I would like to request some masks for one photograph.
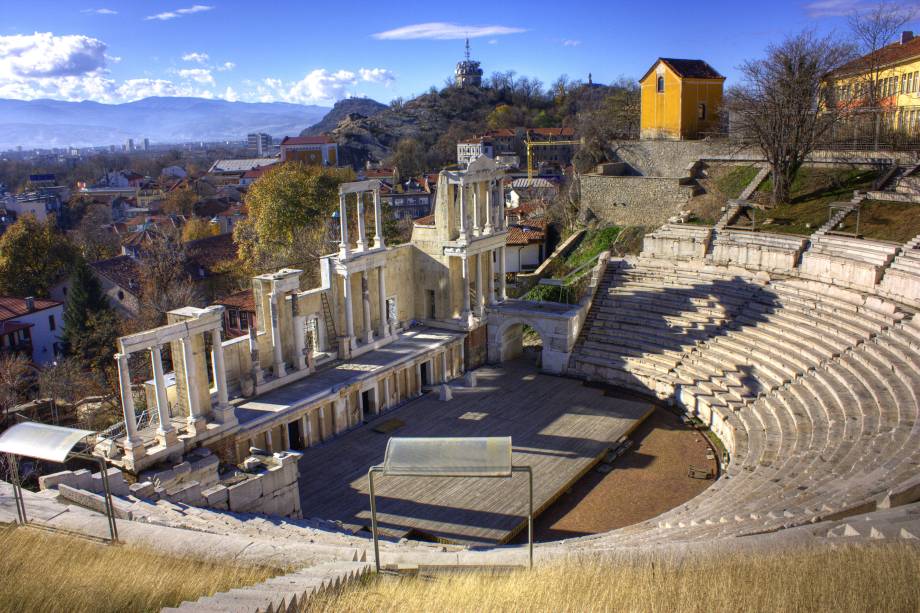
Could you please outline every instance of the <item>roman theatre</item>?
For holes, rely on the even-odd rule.
[[[372,560],[366,471],[381,461],[389,436],[512,436],[514,463],[534,468],[534,510],[549,513],[586,479],[594,479],[615,454],[655,415],[664,414],[714,435],[698,451],[710,455],[711,482],[630,525],[538,539],[536,561],[577,554],[602,554],[627,548],[772,546],[865,539],[916,539],[920,532],[920,238],[901,245],[838,235],[825,226],[808,238],[685,224],[667,224],[646,237],[641,255],[627,258],[598,257],[587,291],[576,305],[506,299],[504,255],[506,232],[497,165],[482,156],[465,170],[440,172],[433,222],[416,223],[410,243],[388,246],[383,239],[379,185],[373,181],[344,184],[340,191],[341,238],[338,252],[321,258],[319,287],[302,289],[299,270],[282,270],[252,279],[259,324],[248,336],[226,340],[221,337],[222,306],[171,311],[168,325],[118,339],[124,426],[95,445],[109,463],[121,524],[163,526],[250,540],[247,556],[263,547],[304,565],[333,560]],[[520,534],[525,525],[527,480],[383,477],[378,485],[382,564],[518,564],[527,558]],[[93,476],[66,471],[43,479],[64,498],[92,497]],[[138,394],[132,369],[150,360],[152,377]],[[605,492],[625,504],[655,493],[636,491]],[[522,340],[534,334],[542,340],[537,358]],[[67,512],[47,520],[67,527]],[[162,366],[167,346],[174,372]]]

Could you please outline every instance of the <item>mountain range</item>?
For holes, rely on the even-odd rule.
[[[12,149],[20,145],[26,148],[76,147],[122,145],[129,137],[139,144],[146,137],[153,143],[176,143],[202,141],[244,140],[249,132],[264,132],[276,137],[299,134],[304,127],[316,124],[330,111],[329,107],[274,102],[270,103],[251,103],[183,97],[149,97],[137,101],[120,104],[105,104],[89,101],[73,102],[42,99],[29,101],[0,99],[0,150]]]

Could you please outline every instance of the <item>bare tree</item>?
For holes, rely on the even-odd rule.
[[[863,132],[870,132],[877,149],[882,131],[883,98],[891,94],[883,89],[883,74],[888,61],[886,47],[895,40],[907,24],[917,16],[917,9],[898,3],[883,1],[867,10],[853,12],[848,19],[851,38],[861,57],[842,67],[837,76],[837,90],[851,95],[854,107],[863,110],[862,117]]]
[[[147,328],[163,325],[168,311],[187,306],[200,306],[201,298],[189,272],[187,255],[183,244],[177,234],[164,231],[161,235],[154,235],[149,243],[145,245],[141,268],[141,312],[139,318]]]
[[[788,201],[792,182],[807,157],[826,133],[849,112],[849,106],[834,97],[835,88],[825,86],[825,78],[852,57],[852,47],[827,37],[819,37],[809,30],[787,38],[779,44],[769,46],[765,58],[748,61],[741,65],[742,83],[728,92],[728,106],[732,115],[733,129],[756,144],[771,167],[773,182],[772,204],[776,205]]]
[[[853,68],[859,70],[860,76],[857,88],[863,92],[862,97],[868,107],[875,108],[879,105],[881,92],[879,86],[880,76],[886,61],[883,49],[895,40],[906,24],[917,16],[917,9],[903,4],[882,1],[867,11],[855,11],[847,18],[852,40],[862,56]]]
[[[26,399],[26,391],[29,386],[29,376],[31,368],[27,359],[17,354],[0,355],[0,425],[6,422],[8,411]]]

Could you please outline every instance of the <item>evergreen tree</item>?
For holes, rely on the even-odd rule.
[[[104,357],[110,358],[114,348],[114,326],[108,325],[114,319],[114,315],[100,284],[83,258],[77,261],[72,276],[66,304],[63,316],[64,322],[63,338],[69,354],[83,358],[91,362],[95,362]],[[98,326],[101,321],[108,322],[103,326]]]

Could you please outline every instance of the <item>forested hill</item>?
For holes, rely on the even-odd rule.
[[[453,162],[456,156],[456,142],[491,129],[522,127],[574,127],[579,135],[593,141],[634,135],[638,133],[639,95],[634,82],[623,82],[609,86],[560,80],[547,90],[539,81],[525,78],[514,79],[512,75],[496,75],[480,88],[447,87],[439,91],[435,89],[408,101],[395,100],[388,108],[369,117],[358,114],[346,115],[330,133],[339,145],[342,160],[359,167],[367,161],[384,161],[391,157],[400,141],[406,141],[424,157],[418,163],[427,168],[438,168]],[[589,145],[582,156],[598,157]]]

